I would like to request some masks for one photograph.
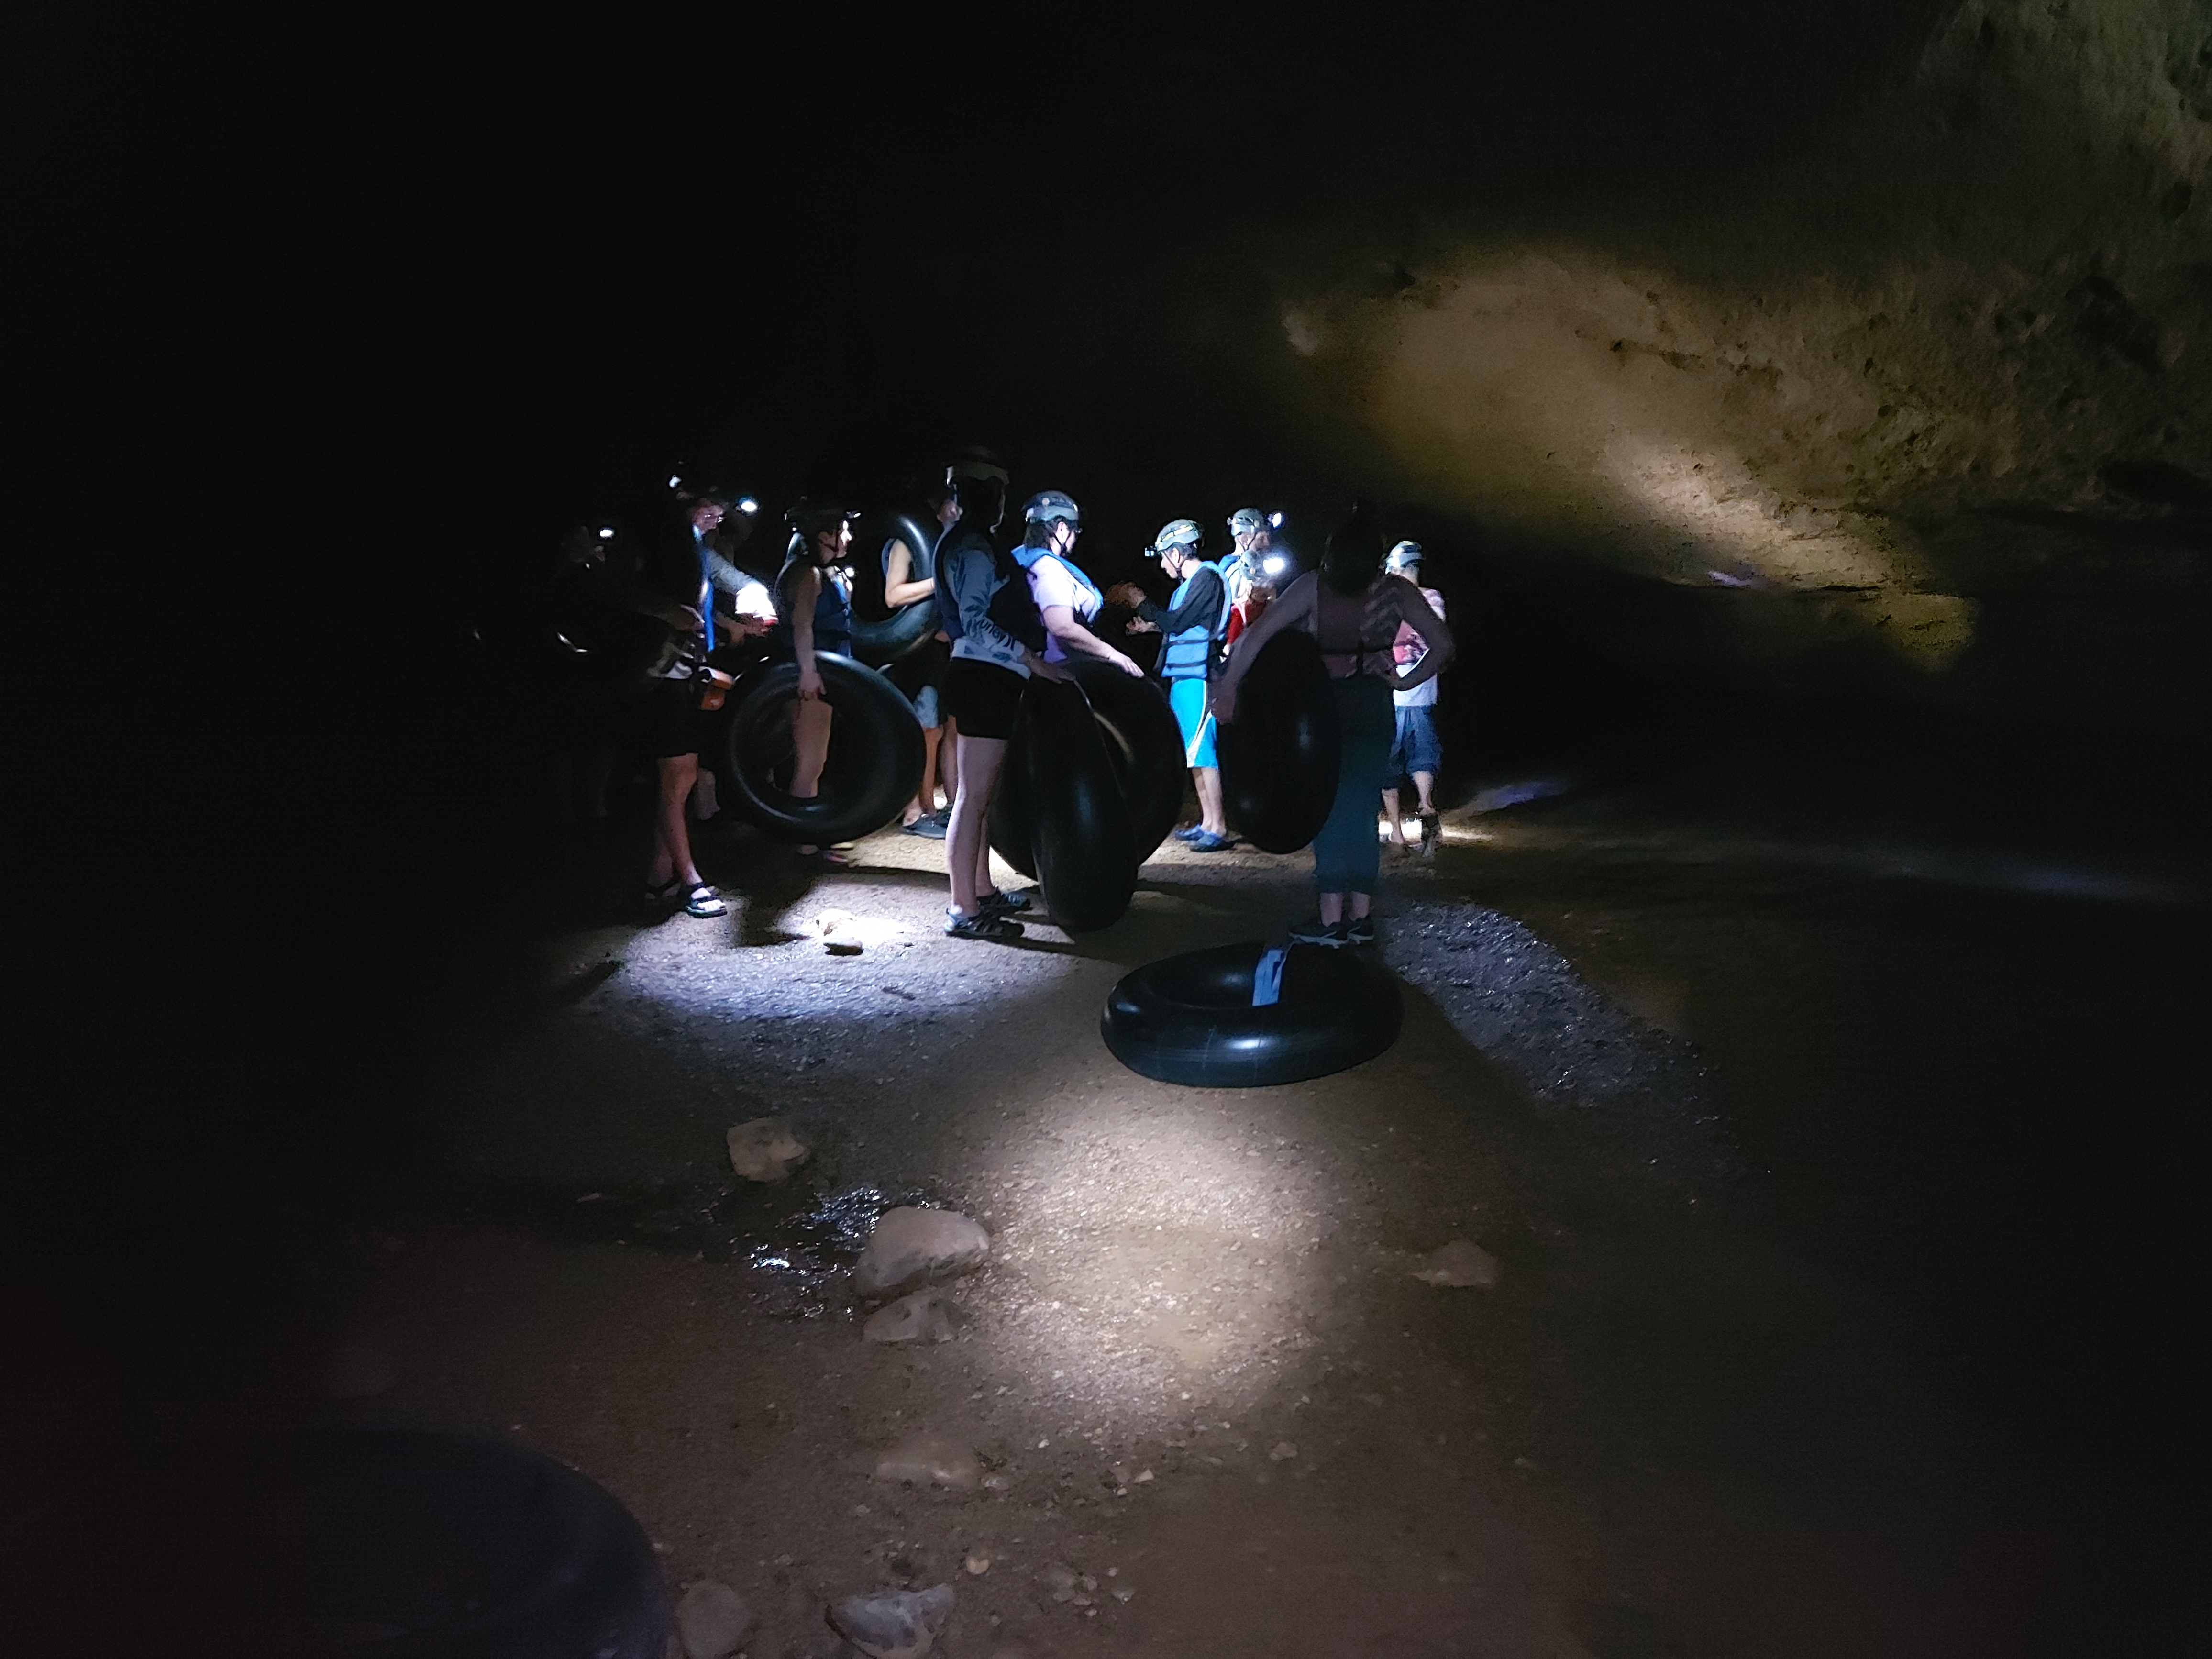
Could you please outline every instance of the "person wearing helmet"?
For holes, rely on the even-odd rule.
[[[1080,509],[1070,497],[1057,490],[1045,490],[1032,497],[1024,507],[1025,538],[1013,556],[1027,572],[1031,593],[1048,634],[1044,659],[1055,664],[1066,662],[1071,653],[1108,662],[1131,676],[1141,677],[1143,670],[1134,660],[1090,630],[1086,624],[1097,616],[1105,596],[1072,559],[1073,548],[1080,533]]]
[[[1319,570],[1297,576],[1234,646],[1213,688],[1215,714],[1225,723],[1236,722],[1242,681],[1270,641],[1286,628],[1300,628],[1315,637],[1330,677],[1341,735],[1334,805],[1314,843],[1318,921],[1293,930],[1293,941],[1323,945],[1369,945],[1376,940],[1370,910],[1380,861],[1372,805],[1381,788],[1393,731],[1391,691],[1409,690],[1433,678],[1455,652],[1450,631],[1413,585],[1384,570],[1384,548],[1373,527],[1373,507],[1361,501],[1348,520],[1330,536]],[[1408,668],[1397,666],[1394,647],[1402,623],[1412,623],[1429,648]]]
[[[1148,551],[1176,585],[1165,608],[1155,603],[1134,583],[1118,583],[1109,596],[1137,613],[1130,632],[1157,632],[1164,636],[1158,665],[1180,727],[1201,812],[1199,823],[1176,834],[1196,852],[1218,852],[1234,845],[1226,828],[1215,741],[1215,723],[1208,705],[1208,689],[1224,650],[1232,606],[1221,568],[1200,557],[1203,532],[1193,520],[1180,519],[1164,526]]]
[[[796,760],[789,792],[797,799],[814,798],[826,760],[833,715],[817,661],[817,653],[851,653],[851,617],[848,597],[840,568],[850,543],[849,514],[834,505],[802,501],[787,515],[793,532],[785,563],[775,581],[775,597],[781,617],[772,636],[779,656],[799,665],[798,696],[791,707]],[[802,844],[798,852],[837,866],[851,862],[835,850]]]
[[[1409,688],[1393,690],[1396,732],[1389,763],[1389,786],[1381,793],[1392,845],[1408,846],[1402,823],[1398,779],[1410,776],[1417,791],[1421,844],[1425,850],[1434,848],[1440,826],[1431,795],[1441,760],[1441,748],[1434,720],[1439,680],[1433,676]],[[1438,618],[1445,615],[1444,599],[1437,590],[1421,586],[1422,548],[1417,541],[1400,541],[1390,550],[1384,562],[1387,572],[1413,583]],[[1394,660],[1401,674],[1419,664],[1431,647],[1413,623],[1401,622],[1394,647]]]
[[[957,731],[957,785],[946,838],[951,898],[945,932],[955,938],[992,940],[1019,939],[1024,928],[1011,918],[1029,907],[1026,895],[1000,893],[991,877],[987,817],[1028,678],[1065,679],[1066,670],[1042,655],[1048,640],[1018,562],[998,549],[990,538],[1004,514],[1005,477],[960,474],[961,520],[947,530],[937,549],[935,574],[939,622],[951,638],[951,660],[943,693],[944,713]]]

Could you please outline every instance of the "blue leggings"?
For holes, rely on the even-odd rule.
[[[1328,818],[1313,842],[1317,891],[1326,893],[1374,893],[1380,864],[1376,813],[1395,734],[1395,710],[1389,687],[1376,675],[1357,674],[1333,681],[1342,735],[1342,752],[1336,797]]]

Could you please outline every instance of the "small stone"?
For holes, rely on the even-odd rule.
[[[1069,1602],[1077,1594],[1079,1577],[1073,1569],[1061,1563],[1048,1561],[1037,1574],[1038,1582],[1048,1590],[1052,1600],[1057,1602]]]
[[[834,957],[858,957],[864,953],[864,946],[857,941],[840,939],[824,940],[824,952]]]
[[[1124,1586],[1116,1588],[1111,1592],[1116,1600],[1126,1604],[1133,1599],[1136,1591],[1132,1588]]]
[[[876,1480],[910,1485],[939,1486],[959,1491],[974,1491],[981,1482],[981,1469],[975,1450],[947,1437],[921,1433],[908,1438],[878,1458],[874,1472]]]
[[[991,1243],[988,1232],[970,1217],[950,1212],[902,1206],[887,1210],[878,1220],[854,1270],[854,1287],[860,1295],[872,1298],[890,1297],[924,1285],[951,1279],[975,1270],[988,1259]]]
[[[726,1136],[729,1157],[733,1170],[743,1179],[758,1182],[779,1182],[811,1156],[811,1147],[799,1136],[789,1119],[766,1116],[730,1128]]]
[[[692,1584],[679,1601],[676,1612],[678,1634],[685,1659],[729,1659],[744,1644],[754,1624],[754,1615],[743,1600],[731,1587],[715,1581],[703,1579]]]
[[[926,1290],[904,1296],[878,1310],[864,1323],[863,1334],[868,1341],[886,1345],[939,1343],[952,1339],[961,1312],[957,1304],[940,1291]]]
[[[1495,1256],[1465,1239],[1455,1239],[1422,1259],[1422,1265],[1414,1270],[1413,1276],[1428,1284],[1443,1287],[1493,1287],[1499,1282],[1500,1265]]]
[[[1268,1454],[1269,1461],[1278,1462],[1297,1458],[1298,1455],[1297,1447],[1292,1443],[1285,1441],[1276,1444]]]
[[[1148,1468],[1141,1470],[1136,1476],[1133,1484],[1144,1484],[1152,1482],[1155,1480],[1154,1473]]]
[[[829,1624],[870,1659],[917,1659],[930,1652],[953,1607],[954,1593],[948,1583],[921,1592],[886,1590],[846,1598],[827,1610]]]
[[[992,1565],[991,1558],[983,1552],[970,1553],[964,1559],[963,1565],[966,1571],[972,1576],[981,1576],[988,1571]]]

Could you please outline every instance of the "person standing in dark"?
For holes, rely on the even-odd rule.
[[[954,751],[942,708],[943,684],[951,662],[950,638],[942,628],[885,673],[914,705],[925,737],[925,765],[917,794],[902,816],[902,829],[926,838],[943,839],[949,825],[950,803],[955,790],[951,770]],[[935,591],[933,580],[914,575],[917,553],[895,537],[882,550],[885,606],[895,609],[931,598]],[[929,500],[939,543],[958,521],[963,513],[957,483],[949,480],[931,491]],[[935,805],[941,763],[948,805],[941,812]]]
[[[778,620],[772,636],[778,656],[798,664],[798,693],[791,710],[796,759],[789,793],[799,800],[815,798],[827,757],[833,717],[817,659],[817,652],[849,656],[852,647],[850,605],[841,567],[850,544],[849,514],[836,506],[801,501],[787,516],[793,532],[787,558],[775,586]],[[798,850],[837,866],[850,861],[835,850],[803,844]]]
[[[670,629],[670,648],[664,652],[661,669],[634,709],[632,738],[655,763],[658,787],[653,855],[645,884],[644,900],[654,909],[678,902],[688,915],[706,919],[726,915],[726,905],[716,889],[703,880],[693,859],[685,807],[700,778],[699,755],[705,721],[700,702],[709,682],[705,653],[714,647],[708,537],[720,523],[728,504],[721,491],[678,491],[674,521],[649,545],[633,608],[659,617]]]
[[[1181,731],[1200,808],[1200,823],[1176,835],[1195,852],[1217,852],[1233,845],[1226,829],[1220,775],[1215,750],[1215,719],[1209,705],[1209,685],[1221,662],[1232,605],[1222,572],[1199,555],[1203,532],[1195,521],[1183,518],[1164,525],[1148,551],[1176,585],[1165,608],[1155,603],[1134,583],[1118,583],[1108,597],[1137,613],[1129,632],[1158,631],[1164,638],[1158,665]]]
[[[989,538],[1005,513],[1006,481],[1002,474],[962,481],[963,520],[939,542],[935,574],[939,616],[953,643],[945,691],[945,713],[958,726],[957,785],[946,840],[951,899],[945,931],[955,938],[989,940],[1019,939],[1024,930],[1012,917],[1029,907],[1026,896],[1000,892],[990,873],[987,817],[1029,677],[1066,680],[1067,670],[1045,659],[1046,631],[1021,566]]]
[[[1370,912],[1380,865],[1374,806],[1384,779],[1395,726],[1392,692],[1425,684],[1449,662],[1455,648],[1449,630],[1413,583],[1385,571],[1383,547],[1372,526],[1372,509],[1362,501],[1345,525],[1330,536],[1320,569],[1295,579],[1234,645],[1214,690],[1214,711],[1227,724],[1237,720],[1239,684],[1270,639],[1286,628],[1299,627],[1316,637],[1330,677],[1343,738],[1334,805],[1314,844],[1319,919],[1291,934],[1298,942],[1327,945],[1371,945],[1376,937]],[[1395,649],[1401,625],[1411,625],[1428,647],[1420,658],[1404,670],[1396,665]]]

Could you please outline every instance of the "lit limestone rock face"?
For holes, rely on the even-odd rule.
[[[1468,226],[1284,301],[1285,395],[1311,424],[1371,449],[1375,465],[1406,495],[1479,517],[1522,548],[1561,547],[1673,583],[1757,589],[1793,600],[1814,627],[1872,630],[1909,661],[1940,667],[1973,641],[1978,599],[2020,592],[2190,590],[2200,585],[2212,514],[2212,16],[2197,0],[1973,0],[1941,23],[1906,79],[1812,154],[1779,157],[1723,199],[1590,216],[1590,231],[1505,239]]]

